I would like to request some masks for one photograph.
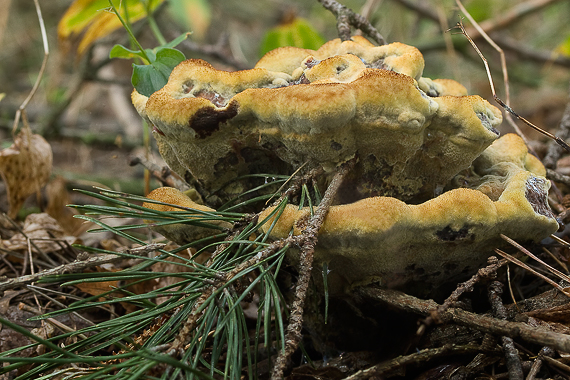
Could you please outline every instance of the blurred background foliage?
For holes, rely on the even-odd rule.
[[[107,0],[51,0],[41,2],[51,50],[47,70],[40,89],[28,107],[28,115],[33,129],[57,142],[54,146],[56,168],[68,178],[90,170],[93,178],[119,173],[123,176],[140,175],[138,169],[127,167],[121,155],[143,145],[143,124],[130,103],[132,61],[109,59],[109,51],[117,43],[132,47],[127,34],[109,8]],[[219,68],[230,70],[251,68],[263,53],[279,45],[290,44],[315,49],[323,42],[337,37],[335,17],[316,1],[296,0],[114,0],[119,9],[130,9],[125,16],[144,48],[154,48],[187,32],[193,33],[178,48],[189,58],[204,58]],[[512,94],[511,102],[515,110],[541,127],[550,130],[557,126],[567,99],[570,74],[570,29],[568,25],[569,1],[541,1],[547,5],[498,27],[491,35],[506,51]],[[454,0],[344,0],[343,4],[369,18],[388,42],[398,41],[418,47],[424,55],[426,63],[424,76],[435,78],[453,78],[465,85],[469,91],[490,99],[490,91],[483,64],[463,36],[444,32],[460,19]],[[10,132],[15,112],[28,93],[37,75],[43,56],[41,36],[32,0],[0,0],[0,93],[7,94],[0,104],[0,136],[5,146],[10,144]],[[490,0],[465,0],[466,7],[479,22],[490,25],[522,10],[527,5],[538,1]],[[481,39],[475,40],[491,64],[500,97],[504,97],[499,54]],[[543,137],[525,129],[531,139],[544,141]],[[118,157],[111,164],[108,157]],[[503,133],[511,130],[505,125]],[[80,169],[71,169],[72,163]]]

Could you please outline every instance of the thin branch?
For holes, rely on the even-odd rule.
[[[486,33],[490,33],[505,28],[526,16],[542,9],[561,0],[530,0],[515,5],[511,8],[501,12],[494,18],[483,21],[479,23],[480,28]],[[436,11],[430,6],[428,2],[421,1],[399,0],[394,0],[403,6],[414,11],[420,15],[439,23],[439,17]],[[477,29],[472,27],[467,29],[468,34],[475,40],[483,36]]]
[[[352,159],[340,168],[329,185],[320,203],[312,217],[308,222],[308,225],[301,235],[303,240],[300,250],[299,276],[295,291],[294,299],[285,337],[285,349],[279,352],[274,365],[271,378],[275,380],[283,379],[287,361],[291,355],[297,348],[302,336],[301,333],[303,321],[303,308],[311,275],[314,250],[316,246],[318,238],[318,232],[322,225],[332,203],[347,173],[351,170],[357,159]]]
[[[105,254],[92,257],[87,256],[85,259],[62,265],[52,269],[45,270],[35,274],[31,275],[22,276],[4,281],[0,283],[0,292],[36,282],[40,279],[48,276],[61,275],[67,273],[79,272],[84,270],[90,268],[104,264],[119,261],[125,258],[125,256],[118,254]],[[124,251],[125,254],[141,256],[158,250],[163,248],[166,244],[148,244],[148,245],[136,248],[130,249]]]
[[[546,174],[547,178],[553,181],[557,182],[570,186],[570,176],[559,173],[554,170],[550,169],[546,169]]]
[[[509,374],[509,379],[523,379],[523,372],[520,358],[518,352],[515,348],[513,338],[506,336],[502,336],[501,339],[504,351],[505,359]],[[489,301],[490,301],[494,316],[502,320],[507,320],[507,313],[501,298],[503,291],[503,284],[497,281],[493,281],[490,285],[488,291]]]
[[[570,283],[570,277],[561,272],[549,265],[533,254],[525,248],[510,238],[502,234],[501,233],[500,237],[509,243],[528,256],[537,261],[544,266],[553,274],[563,281]]]
[[[563,288],[558,284],[549,278],[543,275],[532,268],[523,262],[513,256],[510,255],[499,249],[495,249],[495,252],[503,257],[508,260],[521,267],[544,280],[561,292],[561,293],[566,294]]]
[[[549,357],[553,356],[555,352],[549,347],[543,347],[535,359],[531,368],[526,378],[526,380],[534,380],[539,372],[543,362],[545,356],[549,356]]]
[[[457,25],[461,32],[466,37],[483,61],[485,66],[494,99],[507,112],[530,127],[556,141],[563,148],[570,152],[570,146],[562,139],[538,127],[526,119],[519,115],[507,104],[497,96],[490,71],[488,62],[474,42],[467,33],[463,25],[460,21]],[[477,25],[475,22],[467,12],[459,0],[455,0],[458,5],[470,20]],[[485,33],[482,29],[480,31],[490,44],[497,49],[500,49]],[[519,134],[524,138],[517,127],[516,129]]]
[[[390,360],[384,361],[371,367],[359,371],[352,375],[345,378],[345,380],[358,380],[381,379],[397,371],[401,371],[408,366],[417,366],[445,356],[456,355],[475,354],[480,352],[481,348],[476,345],[461,345],[447,344],[441,347],[425,349],[412,354],[395,358]]]
[[[456,3],[462,12],[469,20],[473,25],[473,26],[486,41],[500,54],[501,66],[504,80],[503,81],[505,89],[506,103],[506,107],[510,108],[510,85],[508,77],[508,71],[506,63],[506,58],[504,52],[486,33],[473,18],[466,9],[465,9],[460,0],[456,0]],[[460,21],[458,25],[464,35],[474,48],[483,61],[485,66],[494,99],[500,104],[503,102],[497,97],[488,63],[487,61],[466,30]],[[507,121],[524,141],[525,145],[529,146],[528,140],[518,126],[513,120],[509,112],[505,113]],[[508,108],[503,107],[506,112]]]
[[[323,6],[325,8],[333,13],[337,19],[337,27],[340,39],[343,41],[351,40],[351,26],[361,30],[361,31],[369,36],[380,45],[385,45],[386,41],[376,28],[372,26],[368,20],[362,16],[354,12],[350,9],[334,0],[318,0]]]
[[[497,270],[509,262],[505,259],[499,260],[494,256],[489,258],[489,264],[487,267],[479,269],[477,273],[470,278],[469,280],[458,285],[451,295],[436,309],[430,311],[430,315],[425,319],[418,329],[417,334],[419,336],[423,335],[425,329],[435,322],[441,321],[439,315],[458,302],[459,299],[464,293],[473,291],[475,285],[483,279],[491,278],[496,275]]]
[[[570,336],[568,335],[554,332],[542,327],[531,326],[525,323],[519,322],[511,322],[484,315],[480,315],[456,308],[451,308],[440,315],[443,323],[454,323],[487,333],[489,333],[499,336],[508,336],[512,338],[520,338],[526,341],[544,346],[550,346],[555,349],[565,352],[570,352]],[[436,309],[439,305],[435,302],[431,300],[422,300],[395,290],[366,287],[358,289],[358,293],[369,300],[380,301],[402,310],[428,316],[432,309]]]

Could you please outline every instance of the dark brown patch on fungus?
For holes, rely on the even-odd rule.
[[[238,102],[232,102],[224,109],[217,110],[216,108],[205,107],[196,112],[189,123],[189,127],[193,129],[201,140],[210,136],[219,129],[220,125],[226,122],[237,115],[239,107]]]
[[[338,151],[342,149],[342,144],[339,143],[333,140],[331,140],[331,146],[330,144],[332,150]]]
[[[459,230],[454,230],[449,225],[441,230],[436,232],[436,236],[440,239],[444,241],[451,241],[462,240],[466,238],[469,234],[469,228],[466,226],[461,227]]]

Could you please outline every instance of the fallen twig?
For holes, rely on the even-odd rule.
[[[509,379],[523,379],[523,374],[521,362],[517,349],[515,348],[513,338],[506,336],[501,337],[505,359],[509,374]],[[503,320],[507,320],[507,314],[501,298],[503,291],[503,284],[498,281],[494,281],[489,285],[488,292],[489,300],[495,317]]]
[[[501,234],[501,238],[503,239],[523,253],[530,257],[544,266],[545,266],[548,271],[562,280],[570,284],[570,277],[551,266],[546,263],[519,244],[505,235]],[[564,294],[570,297],[567,290],[562,287],[546,277],[541,275],[523,263],[522,267],[528,270],[544,279],[550,283]],[[511,261],[515,262],[513,257],[509,258],[503,251],[501,255]],[[497,248],[496,251],[500,251]],[[518,262],[517,265],[521,265]]]
[[[279,352],[274,365],[271,378],[275,380],[282,379],[287,362],[290,356],[297,348],[301,338],[301,333],[303,321],[303,307],[311,275],[314,251],[318,238],[318,233],[328,212],[334,198],[348,171],[354,166],[356,159],[354,158],[343,165],[335,175],[328,187],[320,203],[315,212],[308,222],[306,228],[300,236],[302,237],[302,243],[300,247],[300,255],[299,274],[297,283],[295,293],[285,337],[285,349]]]
[[[558,284],[549,278],[543,275],[532,268],[523,262],[513,256],[510,255],[499,249],[495,249],[495,252],[508,260],[521,267],[533,274],[541,278],[548,283],[564,294],[567,294],[564,289]]]
[[[570,336],[554,332],[541,327],[533,327],[521,322],[512,322],[499,319],[485,315],[479,315],[460,309],[454,308],[450,308],[441,314],[440,317],[443,323],[456,323],[477,330],[499,336],[508,336],[512,338],[520,338],[526,341],[544,346],[550,346],[555,349],[565,352],[570,352]],[[437,303],[431,300],[423,300],[395,290],[367,287],[358,289],[360,296],[376,301],[387,303],[394,307],[405,311],[427,316],[429,315],[431,311],[439,306]]]
[[[554,170],[550,169],[546,169],[546,174],[547,178],[553,181],[557,182],[570,186],[570,176],[559,173]]]
[[[444,302],[444,303],[437,308],[431,311],[429,316],[425,319],[418,329],[417,334],[419,336],[425,332],[426,327],[428,327],[434,322],[440,321],[439,315],[455,304],[464,293],[473,291],[474,286],[484,278],[490,278],[495,275],[497,270],[508,262],[506,259],[498,260],[493,256],[489,258],[489,264],[487,267],[479,269],[477,273],[471,277],[468,281],[461,283]]]
[[[553,348],[547,347],[543,347],[540,351],[533,363],[533,364],[526,378],[526,380],[534,380],[539,372],[541,368],[542,364],[545,359],[543,358],[546,356],[550,357],[554,355],[554,350],[551,349]]]
[[[476,345],[458,345],[448,344],[441,347],[427,349],[408,355],[395,358],[390,360],[384,361],[369,368],[359,371],[352,375],[345,378],[345,380],[358,380],[382,378],[391,373],[400,370],[409,365],[416,366],[444,356],[477,353],[481,351],[480,347]]]

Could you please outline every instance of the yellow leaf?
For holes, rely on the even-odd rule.
[[[99,39],[122,27],[121,23],[117,16],[110,10],[108,0],[75,0],[67,10],[61,19],[58,25],[58,36],[61,41],[65,41],[76,35],[83,34],[77,51],[80,55],[84,53],[89,46]],[[129,22],[133,23],[147,16],[146,10],[144,4],[139,0],[121,0],[120,5],[116,5],[117,9],[120,13],[121,17],[125,18],[125,8],[127,9]],[[165,0],[156,0],[151,3],[150,10],[151,12]]]
[[[58,37],[61,39],[67,39],[73,34],[81,33],[93,20],[101,12],[108,8],[109,4],[107,0],[75,0],[70,6],[58,23]]]
[[[564,56],[569,57],[570,57],[570,36],[569,36],[560,44],[559,44],[555,50],[555,52]]]

